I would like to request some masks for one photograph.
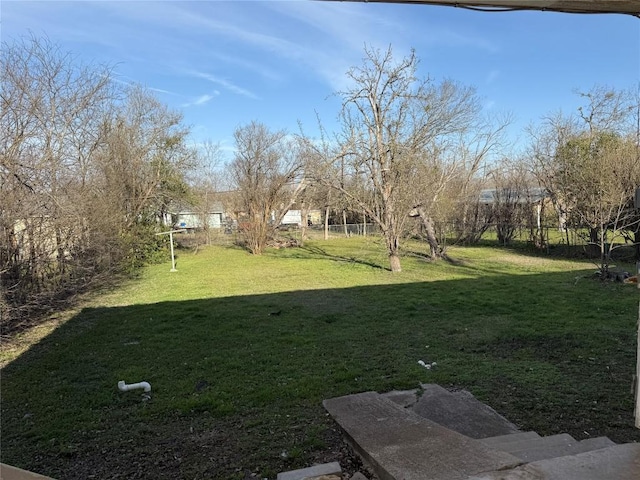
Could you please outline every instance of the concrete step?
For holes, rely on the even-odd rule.
[[[585,452],[590,450],[594,450],[598,449],[605,448],[616,445],[616,443],[611,440],[607,437],[595,437],[580,441],[579,444],[585,446],[589,447],[589,450],[582,450]]]
[[[402,406],[410,409],[422,416],[472,438],[482,438],[519,432],[518,428],[485,404],[479,401],[469,392],[462,390],[451,392],[435,384],[423,384],[420,389],[404,391],[393,391],[381,394]]]
[[[509,440],[508,436],[497,439],[489,439],[479,440],[484,444],[492,448],[510,453],[515,456],[526,462],[532,462],[540,460],[581,453],[615,445],[616,444],[606,437],[598,437],[581,441],[577,441],[571,436],[567,434],[560,434],[546,437],[533,437],[524,439],[513,437]]]
[[[0,480],[55,480],[50,477],[45,476],[28,471],[15,467],[6,464],[0,463]]]
[[[481,439],[480,441],[491,448],[500,449],[501,446],[532,439],[541,438],[540,435],[533,431],[529,431],[525,432],[522,432],[485,438]]]
[[[610,447],[616,445],[616,444],[606,437],[596,437],[596,438],[565,445],[559,448],[555,452],[551,449],[541,449],[535,452],[526,452],[522,454],[513,454],[517,457],[529,462],[565,456],[578,454]]]
[[[518,428],[487,405],[479,401],[469,392],[462,390],[451,392],[435,384],[422,384],[422,393],[416,403],[410,407],[416,413],[443,426],[474,439],[505,435],[519,432]]]
[[[418,400],[421,393],[421,389],[413,389],[411,390],[402,391],[394,390],[389,392],[381,393],[382,396],[400,405],[405,408],[409,408],[413,407]]]
[[[636,480],[640,479],[640,444],[632,443],[612,446],[579,454],[542,460],[531,463],[506,471],[497,471],[471,476],[467,480]]]
[[[326,400],[322,404],[342,428],[348,441],[354,449],[373,470],[381,480],[463,480],[483,472],[513,468],[523,463],[508,453],[493,450],[479,442],[442,426],[409,410],[373,391]]]
[[[279,473],[277,476],[277,480],[301,480],[317,478],[342,478],[342,470],[340,464],[337,462],[330,462],[332,463],[321,464],[306,468],[284,472]]]
[[[505,440],[499,447],[495,445],[490,445],[494,448],[509,452],[511,453],[550,447],[550,448],[559,447],[577,442],[570,434],[559,434],[545,437],[540,436],[516,440],[509,442]],[[479,441],[489,446],[483,439]]]

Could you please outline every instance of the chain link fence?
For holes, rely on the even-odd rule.
[[[539,228],[532,228],[528,225],[512,225],[513,237],[506,245],[498,240],[498,226],[494,224],[486,226],[478,240],[470,242],[461,237],[459,229],[453,224],[436,224],[436,230],[439,235],[438,240],[443,245],[499,245],[517,248],[524,248],[552,255],[575,257],[598,258],[600,254],[600,245],[589,243],[589,229],[561,229],[556,226],[547,225]],[[213,229],[207,231],[197,230],[175,235],[176,244],[183,248],[197,249],[206,245],[230,245],[239,243],[239,234],[237,229]],[[356,224],[340,224],[328,225],[327,231],[329,238],[343,237],[374,236],[380,235],[380,228],[375,224],[356,223]],[[637,247],[631,242],[624,242],[621,237],[617,237],[615,247],[612,252],[612,259],[619,261],[633,261],[636,254]],[[278,230],[280,236],[301,240],[303,232],[302,226],[288,225]],[[304,228],[307,239],[323,239],[325,235],[325,225],[312,225]],[[406,235],[413,238],[423,238],[420,226],[416,227]]]

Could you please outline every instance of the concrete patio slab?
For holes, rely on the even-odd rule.
[[[515,443],[516,442],[538,438],[541,438],[540,435],[533,431],[528,431],[526,432],[522,432],[511,434],[485,438],[478,440],[487,446],[493,448],[500,449],[501,446]]]
[[[509,442],[505,440],[501,443],[491,439],[484,439],[479,441],[492,448],[510,453],[515,456],[526,462],[532,462],[557,457],[577,454],[608,447],[616,444],[606,437],[598,437],[589,439],[582,441],[578,441],[568,434],[559,434],[551,436],[534,438],[536,437],[514,440]]]
[[[277,476],[277,480],[310,480],[318,477],[334,475],[340,476],[342,472],[341,465],[337,462],[331,462],[331,463],[316,465],[311,467],[279,473]]]
[[[323,401],[326,409],[342,428],[352,446],[372,468],[381,480],[461,480],[484,472],[512,468],[523,463],[509,454],[492,450],[480,443],[420,416],[375,392],[367,392]]]
[[[520,431],[515,425],[500,415],[490,407],[476,399],[471,393],[463,390],[451,392],[435,384],[422,384],[423,392],[416,404],[412,407],[413,411],[424,417],[450,429],[467,436],[476,439],[516,433]]]
[[[52,478],[31,472],[15,467],[6,464],[0,463],[0,480],[53,480]]]
[[[531,463],[508,471],[497,471],[469,477],[469,480],[636,480],[640,479],[640,444],[633,443],[614,446],[575,455],[554,458]]]

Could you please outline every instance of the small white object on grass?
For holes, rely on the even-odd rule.
[[[125,381],[119,381],[118,383],[118,387],[120,391],[127,391],[140,388],[144,389],[144,392],[149,392],[151,391],[151,387],[149,383],[147,382],[140,382],[132,384],[126,384]]]
[[[437,362],[427,363],[422,360],[419,360],[418,363],[421,366],[429,370],[433,367],[437,366]]]

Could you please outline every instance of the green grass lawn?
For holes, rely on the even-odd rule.
[[[322,408],[322,399],[358,392],[416,388],[421,382],[466,388],[522,428],[546,435],[565,431],[579,438],[606,434],[618,442],[640,440],[640,431],[633,428],[632,376],[634,371],[638,293],[634,286],[594,281],[592,264],[528,255],[497,248],[450,248],[455,263],[425,261],[423,245],[407,245],[401,274],[389,273],[381,242],[373,237],[308,242],[303,248],[272,250],[257,258],[235,247],[207,247],[195,254],[179,250],[178,272],[169,273],[170,263],[149,266],[138,279],[93,299],[66,322],[2,369],[2,461],[61,479],[112,478],[243,478],[248,472],[272,478],[280,471],[307,466],[315,461],[331,459],[339,435]],[[117,381],[152,383],[152,399],[143,402],[141,391],[118,392]],[[438,362],[434,370],[425,370],[417,361]]]

